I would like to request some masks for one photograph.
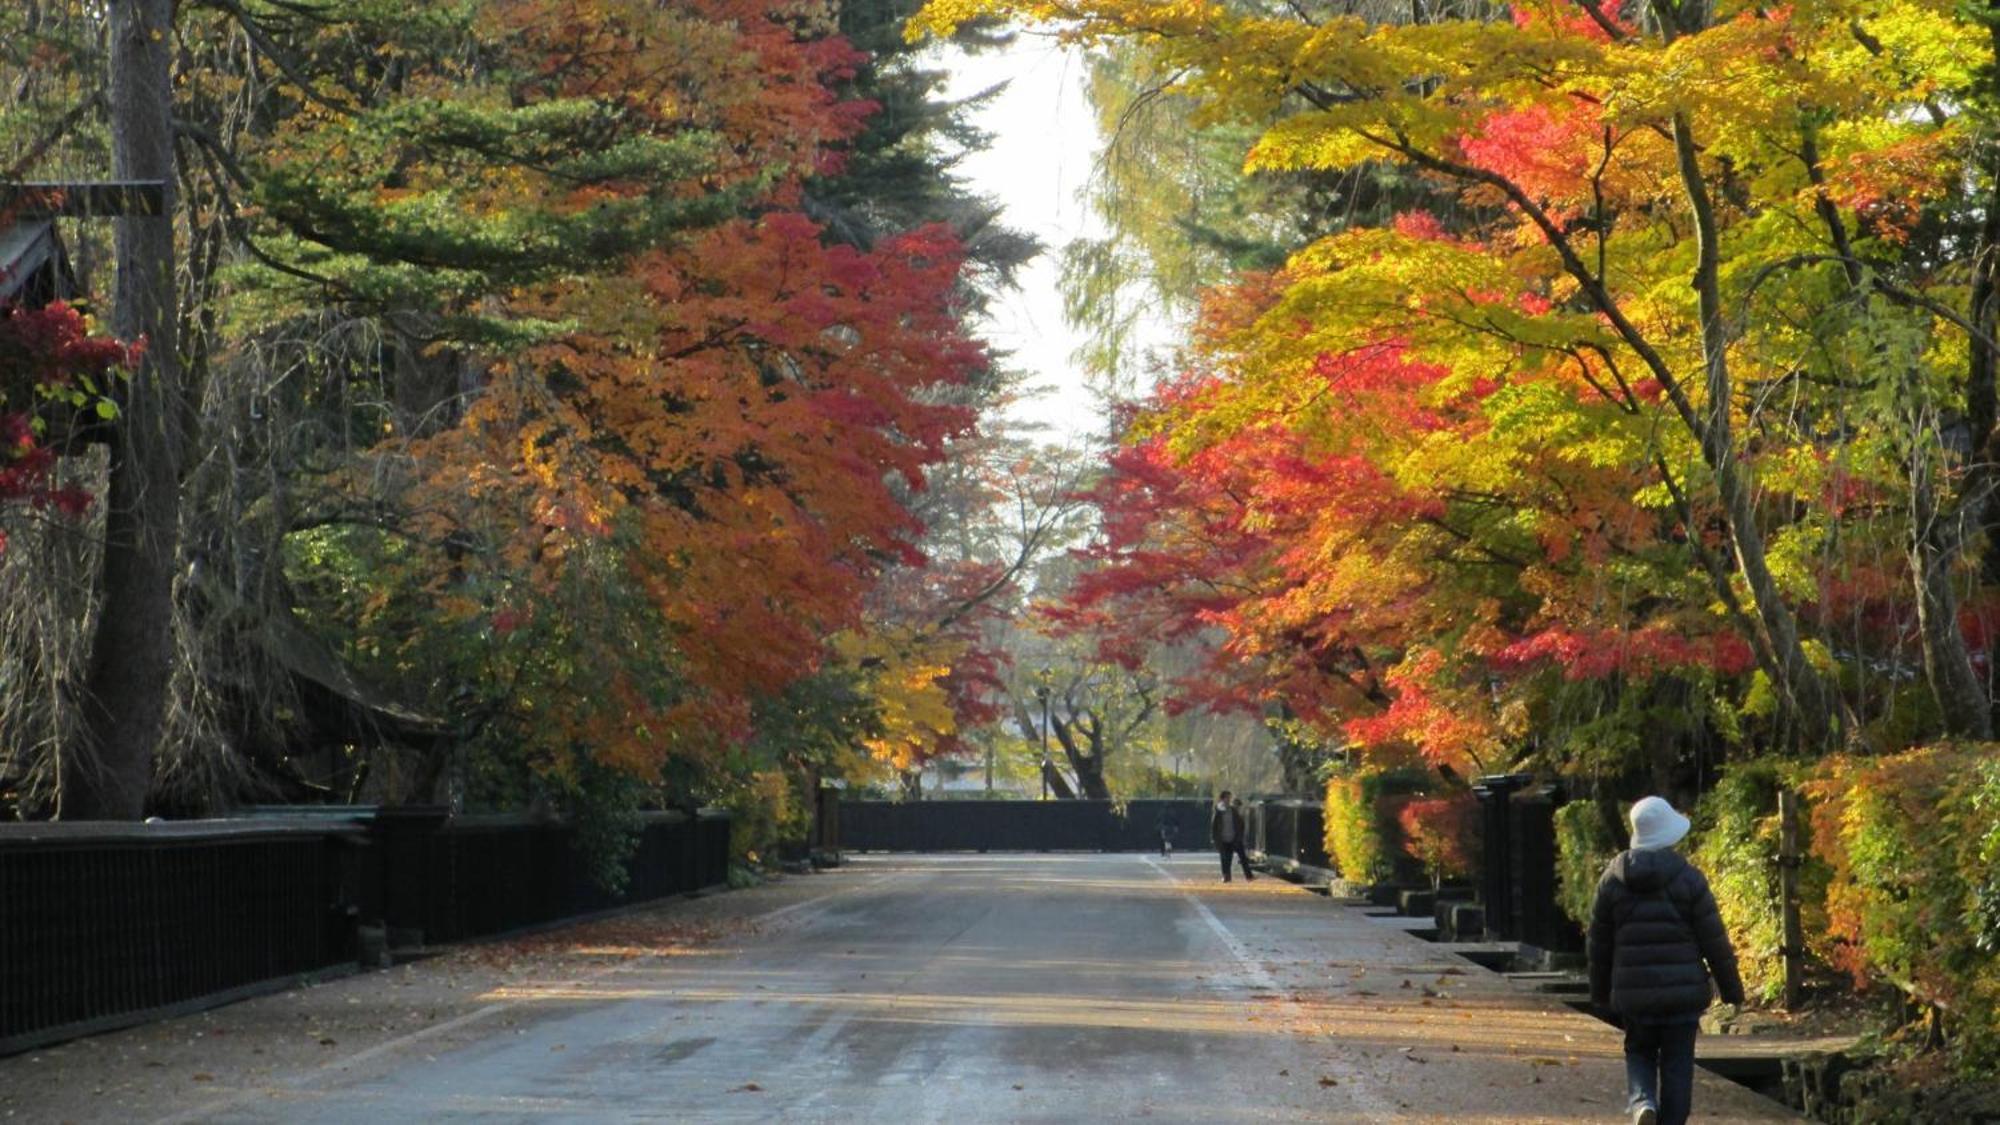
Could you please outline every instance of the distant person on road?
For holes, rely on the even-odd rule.
[[[1161,812],[1157,822],[1160,846],[1161,857],[1170,857],[1174,840],[1177,835],[1179,827],[1178,811],[1170,805]]]
[[[1232,860],[1241,856],[1243,871],[1246,881],[1254,881],[1243,846],[1244,823],[1239,804],[1232,803],[1232,793],[1223,790],[1214,806],[1211,817],[1211,839],[1220,857],[1222,878],[1225,883],[1230,882],[1232,875]]]
[[[1231,807],[1236,816],[1238,828],[1235,844],[1235,851],[1247,882],[1254,880],[1247,852],[1247,832],[1248,818],[1243,808],[1243,804],[1240,797],[1232,797]]]
[[[1649,795],[1631,807],[1632,847],[1610,861],[1598,885],[1588,935],[1589,976],[1592,1002],[1615,1013],[1623,1028],[1628,1081],[1628,1107],[1634,1125],[1683,1125],[1691,1108],[1695,1042],[1700,1015],[1709,1007],[1717,988],[1725,1004],[1740,1005],[1745,998],[1735,954],[1704,875],[1672,849],[1689,831],[1690,821],[1662,798]]]

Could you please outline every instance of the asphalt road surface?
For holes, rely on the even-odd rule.
[[[1622,1121],[1622,1068],[1615,1031],[1385,923],[1275,879],[1220,884],[1211,854],[1162,859],[1132,855],[865,856],[754,936],[725,948],[650,960],[572,981],[497,990],[444,1036],[427,1033],[389,1042],[332,1068],[265,1085],[168,1120],[288,1123],[702,1121],[1359,1121]],[[1786,1119],[1778,1106],[1704,1073],[1697,1089],[1697,1120],[1738,1122]]]

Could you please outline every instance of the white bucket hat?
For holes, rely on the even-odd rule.
[[[1690,830],[1690,820],[1674,809],[1668,801],[1656,796],[1648,796],[1635,803],[1630,810],[1630,821],[1633,829],[1631,843],[1632,849],[1653,849],[1669,847],[1681,840]]]

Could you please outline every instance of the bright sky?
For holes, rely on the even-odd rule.
[[[1039,237],[1046,251],[1022,271],[1020,288],[996,301],[981,333],[996,350],[1012,353],[1009,363],[1027,372],[1045,395],[1018,405],[1012,413],[1020,420],[1048,425],[1052,441],[1093,434],[1103,427],[1070,355],[1082,340],[1065,321],[1058,287],[1061,248],[1074,238],[1099,230],[1077,193],[1090,180],[1101,140],[1084,88],[1087,67],[1080,51],[1062,47],[1046,36],[1021,34],[1009,49],[968,56],[951,49],[944,64],[954,75],[947,95],[959,99],[1006,81],[1008,88],[974,117],[974,123],[994,136],[990,148],[968,155],[959,168],[977,191],[1004,203],[1008,224]]]

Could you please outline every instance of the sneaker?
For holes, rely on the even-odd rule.
[[[1651,1105],[1642,1105],[1633,1111],[1632,1120],[1634,1125],[1656,1125],[1658,1117],[1655,1107]]]

